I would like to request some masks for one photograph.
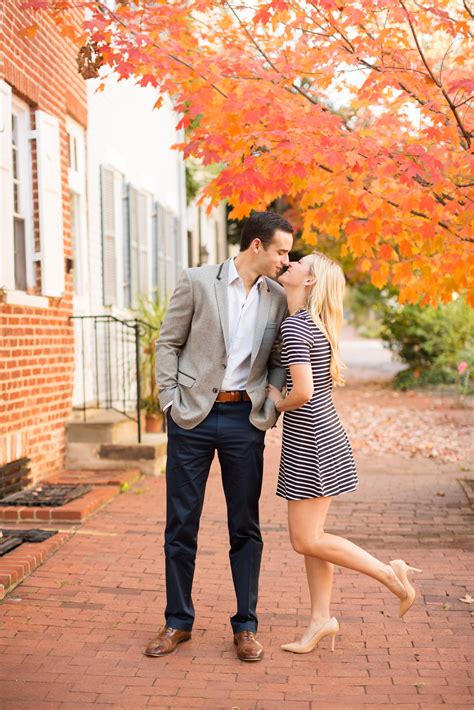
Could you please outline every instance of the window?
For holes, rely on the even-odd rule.
[[[58,297],[64,294],[64,251],[62,221],[60,140],[60,123],[58,117],[40,110],[35,111],[35,133],[31,133],[31,109],[25,102],[13,95],[12,88],[7,82],[0,80],[0,287],[7,291],[16,292],[28,291],[36,287],[34,264],[36,250],[41,258],[41,293],[46,296]],[[32,186],[32,144],[35,144],[35,154],[37,183],[34,203]],[[35,248],[34,217],[39,221],[39,243]],[[40,307],[47,307],[47,301],[35,302]],[[34,204],[38,209],[34,216]]]
[[[66,123],[66,128],[68,140],[68,175],[69,191],[70,223],[73,257],[73,281],[74,293],[78,296],[84,296],[86,292],[85,283],[87,276],[85,267],[86,259],[86,246],[85,191],[85,141],[84,128],[68,117]]]
[[[14,289],[26,291],[29,286],[33,286],[33,216],[31,158],[31,144],[29,139],[30,125],[30,108],[24,103],[13,96],[12,103],[11,126],[11,147],[13,194],[13,238],[14,260]]]

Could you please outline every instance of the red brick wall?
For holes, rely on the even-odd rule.
[[[73,308],[72,274],[66,274],[65,295],[59,299],[49,298],[49,308],[7,305],[0,296],[0,465],[20,455],[29,455],[33,474],[36,481],[59,470],[63,462],[65,447],[65,424],[71,412],[74,348],[73,328],[68,320]],[[53,21],[44,15],[36,16],[21,9],[21,0],[2,0],[0,31],[0,77],[12,86],[13,92],[31,106],[33,127],[35,109],[41,109],[58,117],[61,125],[61,154],[63,198],[64,247],[65,257],[72,257],[69,206],[67,139],[65,121],[67,114],[86,127],[87,109],[85,81],[77,73],[76,50],[70,41],[61,37]],[[39,243],[37,204],[36,161],[33,142],[33,183],[35,218],[35,239],[38,249]],[[22,39],[17,32],[34,22],[39,22],[40,28],[33,39]],[[36,268],[35,294],[40,294],[40,268]]]

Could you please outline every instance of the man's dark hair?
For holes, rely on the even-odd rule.
[[[256,238],[260,239],[265,250],[267,249],[272,240],[276,230],[280,230],[293,235],[293,227],[287,220],[277,213],[269,211],[263,212],[253,212],[244,224],[241,236],[240,247],[240,251],[245,251]]]

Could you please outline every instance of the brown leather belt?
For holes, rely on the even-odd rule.
[[[246,391],[241,391],[237,390],[235,391],[220,391],[216,399],[217,402],[226,402],[228,403],[246,401],[250,401],[250,398]]]

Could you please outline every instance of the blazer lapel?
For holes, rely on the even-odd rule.
[[[252,365],[259,351],[260,347],[268,320],[272,298],[271,292],[264,277],[260,289],[260,295],[255,332],[253,341],[250,366]]]
[[[229,262],[228,260],[221,265],[215,281],[215,290],[217,303],[221,326],[225,344],[226,352],[229,352],[229,334],[228,311],[228,280]]]

